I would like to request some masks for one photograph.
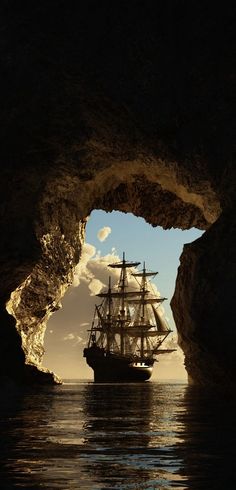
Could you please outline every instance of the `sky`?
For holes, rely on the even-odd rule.
[[[93,371],[87,365],[83,354],[83,350],[87,343],[88,333],[93,317],[95,304],[101,303],[96,296],[107,283],[109,274],[112,279],[112,285],[117,282],[119,270],[108,268],[109,263],[121,260],[124,251],[127,259],[134,261],[145,262],[147,270],[159,271],[153,281],[153,286],[168,300],[163,303],[163,313],[173,331],[168,337],[165,346],[178,348],[176,352],[160,356],[159,362],[155,363],[152,379],[175,379],[186,380],[187,376],[184,366],[184,357],[182,351],[177,345],[177,333],[170,305],[170,301],[174,292],[179,260],[184,244],[194,241],[202,235],[202,231],[195,229],[184,231],[176,229],[164,230],[160,227],[153,227],[145,222],[144,218],[138,218],[129,213],[93,211],[86,226],[86,240],[83,248],[80,262],[76,268],[73,285],[69,288],[62,301],[62,308],[53,314],[49,320],[45,336],[45,353],[43,361],[43,365],[53,371],[64,379],[93,379]]]

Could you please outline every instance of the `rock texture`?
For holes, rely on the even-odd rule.
[[[191,244],[185,245],[177,278],[175,294],[172,300],[172,306],[176,322],[179,327],[179,342],[185,353],[185,364],[191,379],[199,384],[213,384],[224,387],[235,385],[235,346],[236,342],[235,319],[235,247],[236,233],[235,210],[225,212],[220,217],[202,237]]]
[[[0,146],[1,169],[1,231],[0,254],[1,283],[0,292],[0,373],[23,382],[59,382],[56,377],[42,368],[43,338],[48,318],[60,305],[61,298],[72,280],[74,267],[79,260],[87,215],[94,209],[119,210],[141,216],[154,226],[188,228],[195,226],[206,231],[202,238],[184,249],[172,305],[182,347],[186,355],[186,366],[191,378],[197,383],[233,383],[235,378],[234,355],[234,302],[235,250],[233,243],[235,232],[235,169],[233,159],[234,120],[233,91],[233,64],[234,20],[230,5],[219,6],[194,2],[112,2],[88,0],[83,2],[56,1],[18,4],[10,0],[0,5],[2,78],[2,98]]]

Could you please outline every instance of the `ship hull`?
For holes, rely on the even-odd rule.
[[[137,361],[135,363],[131,358],[123,356],[118,356],[106,353],[100,349],[88,348],[84,350],[84,357],[86,357],[87,364],[94,370],[94,382],[100,383],[113,382],[111,383],[134,382],[144,382],[150,379],[153,369],[153,361],[149,361],[149,363]]]

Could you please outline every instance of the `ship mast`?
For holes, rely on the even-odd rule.
[[[120,333],[120,347],[122,356],[125,352],[125,345],[124,341],[125,337],[125,326],[126,322],[125,313],[125,302],[127,282],[127,268],[136,267],[141,264],[139,263],[141,262],[129,262],[125,260],[125,254],[123,251],[123,260],[120,262],[108,265],[112,268],[121,268],[120,278],[119,283],[119,290],[121,298],[121,308],[119,313]]]
[[[142,270],[131,274],[135,277],[135,278],[140,278],[140,282],[137,280],[140,288],[141,296],[140,300],[135,299],[131,300],[134,304],[140,304],[139,316],[140,340],[140,357],[144,359],[146,350],[145,351],[144,340],[147,344],[148,339],[152,334],[157,335],[161,333],[158,327],[158,332],[154,332],[149,330],[148,325],[152,326],[149,323],[149,315],[147,310],[147,306],[151,305],[157,325],[159,325],[161,320],[155,308],[154,309],[154,304],[158,303],[159,304],[163,302],[167,298],[159,298],[151,296],[148,287],[150,284],[147,279],[149,277],[154,277],[159,272],[148,271],[146,270],[145,261]],[[164,339],[158,341],[158,348],[163,341],[167,336],[170,332],[170,331],[163,321],[163,334],[165,333]]]
[[[145,324],[145,300],[144,302],[145,296],[146,287],[145,268],[145,263],[144,261],[143,268],[143,273],[141,285],[141,290],[142,294],[141,299],[142,308],[141,321],[141,325],[144,324]],[[144,354],[144,332],[142,328],[141,330],[140,349],[141,358],[143,358]]]
[[[141,290],[141,320],[140,325],[141,329],[140,334],[140,354],[142,359],[144,356],[144,328],[147,322],[146,315],[145,307],[146,303],[146,296],[148,292],[147,289],[147,281],[146,277],[150,275],[156,275],[156,272],[150,273],[146,272],[145,261],[143,264],[143,270],[140,272],[131,274],[135,277],[141,277],[140,292]]]
[[[125,289],[126,285],[127,273],[125,265],[125,254],[123,251],[123,266],[121,270],[120,286],[121,290],[121,308],[120,313],[121,317],[120,322],[120,336],[121,350],[121,354],[124,354],[124,336],[125,316]]]
[[[107,346],[108,352],[110,349],[111,329],[111,307],[112,303],[111,288],[111,277],[109,276],[108,294],[108,313],[107,318],[108,322],[107,329]]]
[[[99,322],[97,327],[92,327],[93,332],[99,331],[100,335],[97,344],[104,348],[110,353],[118,352],[122,356],[133,355],[145,361],[150,356],[161,353],[167,352],[167,350],[160,350],[161,345],[171,331],[165,320],[158,311],[158,307],[166,298],[157,296],[152,289],[149,277],[155,276],[158,272],[147,271],[145,261],[143,265],[143,269],[132,273],[137,281],[139,288],[132,291],[128,290],[128,278],[127,269],[137,267],[141,262],[133,262],[125,260],[125,253],[123,253],[123,259],[119,262],[108,265],[112,268],[116,268],[121,269],[117,288],[111,288],[111,280],[110,276],[107,290],[96,295],[104,299],[100,306],[96,307]]]

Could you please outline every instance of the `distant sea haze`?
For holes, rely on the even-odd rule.
[[[217,395],[206,390],[188,386],[184,381],[152,382],[132,384],[96,384],[91,381],[81,380],[66,380],[64,385],[26,391],[16,390],[6,393],[1,404],[1,488],[5,490],[22,488],[37,489],[69,489],[150,490],[189,489],[194,490],[209,489],[236,490],[236,479],[234,470],[235,462],[235,401],[228,399],[220,400]]]

